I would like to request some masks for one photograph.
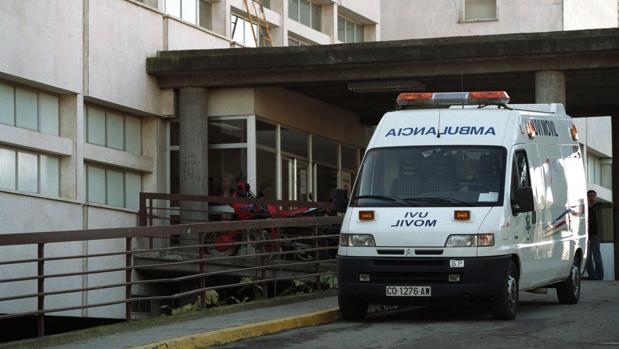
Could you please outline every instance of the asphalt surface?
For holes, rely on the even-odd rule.
[[[515,321],[493,321],[487,311],[478,304],[436,307],[414,307],[373,314],[364,322],[352,322],[338,321],[325,325],[298,329],[232,343],[220,348],[293,348],[297,349],[318,348],[434,348],[562,348],[619,348],[619,281],[583,281],[580,303],[573,305],[560,305],[557,300],[555,290],[549,289],[547,294],[521,293],[519,313]]]

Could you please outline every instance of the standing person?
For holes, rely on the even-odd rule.
[[[588,274],[587,280],[603,280],[604,273],[600,249],[600,243],[597,228],[597,224],[599,204],[597,201],[597,194],[595,190],[590,190],[587,192],[588,206],[589,204],[588,213],[588,223],[589,245],[589,256],[586,263],[585,268]]]

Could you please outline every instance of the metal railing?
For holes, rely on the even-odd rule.
[[[36,310],[3,311],[0,321],[20,317],[37,317],[37,335],[45,334],[45,315],[73,310],[124,305],[126,320],[132,320],[132,304],[165,301],[178,305],[181,301],[190,302],[212,290],[223,292],[244,287],[261,285],[264,297],[277,295],[277,282],[309,279],[316,290],[321,288],[321,277],[334,273],[334,260],[341,216],[323,216],[236,220],[232,220],[234,213],[214,210],[183,210],[183,202],[205,202],[222,204],[275,205],[279,208],[297,206],[325,208],[328,204],[316,203],[246,199],[142,193],[140,197],[140,213],[137,218],[143,226],[119,228],[11,234],[0,235],[0,247],[21,245],[21,249],[31,249],[36,245],[36,257],[7,260],[0,258],[0,286],[37,282],[10,294],[0,294],[0,308],[6,302],[36,299]],[[65,248],[57,243],[109,241],[120,238],[122,248],[110,248],[94,253],[69,254],[69,247]],[[68,280],[73,277],[88,277],[93,275],[104,275],[106,282],[72,287],[48,289],[45,284],[51,280]],[[86,269],[81,271],[51,270],[46,264],[62,261],[95,261],[115,265]],[[206,218],[228,219],[217,221],[197,222],[169,225],[174,212],[182,214],[187,211],[191,214],[207,212]],[[90,302],[79,293],[124,288],[124,297]],[[78,293],[60,306],[46,306],[46,297]],[[7,275],[11,268],[36,265],[36,275]],[[145,294],[137,296],[135,290],[147,287],[151,290]],[[161,285],[177,285],[176,290],[170,291]],[[180,202],[180,207],[170,207],[173,201]],[[48,253],[48,246],[53,246],[53,255]],[[221,276],[229,276],[223,282]],[[182,237],[173,241],[173,236]]]

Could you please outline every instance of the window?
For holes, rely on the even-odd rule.
[[[283,154],[297,155],[297,157],[306,158],[308,157],[308,135],[291,129],[281,128],[281,150]]]
[[[311,43],[298,39],[294,37],[289,36],[288,41],[288,46],[308,46],[312,45]]]
[[[238,180],[247,180],[247,150],[244,148],[238,148],[234,149],[209,149],[208,157],[209,191],[209,195],[224,196],[230,196],[235,191]],[[251,188],[252,192],[256,193],[256,188]]]
[[[338,40],[347,43],[364,42],[364,34],[363,25],[355,23],[352,21],[338,15]]]
[[[152,7],[157,8],[158,8],[158,0],[137,0],[137,1],[145,4]]]
[[[313,140],[313,160],[317,162],[337,168],[338,164],[338,145],[334,142],[314,135]]]
[[[87,191],[87,202],[126,208],[137,210],[139,207],[139,193],[141,190],[141,174],[114,168],[109,168],[87,164],[86,167]]]
[[[251,23],[247,20],[236,15],[231,15],[231,32],[232,40],[241,44],[246,47],[265,47],[265,28]]]
[[[360,206],[427,206],[432,207],[447,206],[498,206],[502,204],[503,176],[505,169],[506,149],[501,147],[479,146],[416,146],[414,147],[396,147],[371,149],[366,155],[354,191],[353,204]]]
[[[322,9],[320,5],[307,0],[288,0],[289,10],[289,18],[301,23],[318,31],[321,31],[322,27],[321,23]]]
[[[12,86],[0,83],[0,123],[58,136],[59,134],[59,97],[52,95],[27,89]]]
[[[358,150],[352,147],[342,145],[341,150],[341,165],[342,169],[345,169],[354,172],[357,170],[357,158]]]
[[[266,199],[276,199],[277,188],[276,159],[276,150],[277,126],[258,120],[256,120],[256,172],[256,180],[257,184],[256,195],[262,194]]]
[[[138,155],[141,155],[141,118],[127,115],[116,112],[108,111],[90,106],[87,106],[86,111],[87,115],[86,120],[86,134],[88,143],[94,144]]]
[[[52,156],[19,150],[0,147],[0,188],[20,191],[30,193],[41,194],[58,197],[59,195],[59,158]]]
[[[238,119],[236,120],[225,120],[209,121],[208,134],[208,140],[209,144],[241,143],[245,143],[247,139],[246,135],[247,131],[246,120],[242,119]]]
[[[169,15],[180,18],[188,22],[202,27],[208,29],[212,29],[212,18],[211,20],[212,13],[211,2],[207,0],[164,0],[164,11]],[[152,6],[155,6],[150,3],[156,3],[156,0],[144,0],[141,2],[146,2]]]
[[[466,22],[473,21],[478,21],[497,20],[497,11],[496,0],[463,0],[464,2],[463,9],[461,19]]]

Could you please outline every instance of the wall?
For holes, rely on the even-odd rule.
[[[360,147],[365,147],[364,129],[357,115],[343,110],[323,102],[286,89],[273,87],[250,89],[246,88],[226,89],[209,89],[208,116],[219,116],[256,115],[283,125],[308,132],[328,138]]]
[[[381,3],[392,1],[392,0],[383,1],[369,0],[337,0],[336,2],[338,6],[341,6],[356,13],[370,21],[377,23],[381,22]]]
[[[573,118],[574,122],[577,127],[579,136],[579,141],[586,144],[588,148],[592,149],[598,153],[603,154],[605,157],[612,158],[612,138],[611,117],[607,116],[605,117],[597,117]]]
[[[84,160],[142,171],[142,188],[146,191],[165,191],[167,178],[166,122],[158,116],[172,116],[174,112],[174,95],[172,90],[160,90],[154,78],[146,74],[145,59],[163,49],[224,48],[230,47],[230,40],[213,33],[169,17],[160,11],[131,0],[3,0],[0,4],[0,79],[59,95],[60,135],[53,136],[0,124],[0,142],[16,148],[60,155],[60,199],[0,190],[0,234],[26,232],[68,230],[109,227],[136,226],[136,213],[128,210],[86,204]],[[142,156],[85,143],[85,114],[84,101],[142,117]],[[111,289],[46,297],[46,307],[61,307],[123,299],[124,288]],[[46,256],[55,256],[124,250],[124,240],[52,244],[45,247]],[[50,262],[45,265],[46,272],[76,272],[124,266],[124,258],[105,258]],[[45,281],[47,291],[94,286],[104,282],[124,282],[124,272],[53,279]],[[118,306],[77,310],[52,314],[57,315],[124,318],[124,305]],[[36,258],[36,247],[32,246],[0,247],[0,260]],[[0,267],[2,278],[36,275],[36,265],[32,264]],[[0,284],[1,295],[36,292],[36,281]],[[36,310],[36,298],[0,303],[0,312]]]
[[[189,26],[173,18],[166,17],[164,20],[164,25],[167,25],[168,41],[167,49],[172,50],[197,49],[205,49],[228,48],[230,47],[230,41],[216,34],[212,34],[204,30]]]
[[[34,0],[30,1],[16,0],[3,0],[0,6],[0,46],[2,50],[0,57],[0,75],[9,75],[19,80],[24,79],[39,83],[74,92],[81,90],[82,78],[82,46],[82,10],[81,1],[65,0],[50,1],[46,0]]]
[[[162,30],[162,15],[126,1],[111,0],[90,1],[89,14],[90,26],[88,40],[88,64],[86,68],[88,72],[88,88],[85,94],[97,99],[149,113],[160,114],[161,109],[160,98],[161,93],[154,78],[147,75],[145,66],[146,58],[163,49]]]
[[[82,228],[82,207],[77,203],[73,202],[48,199],[36,196],[29,196],[2,191],[0,195],[0,234],[62,230]],[[33,258],[37,257],[37,245],[17,246],[0,246],[0,260],[11,260]],[[0,266],[0,279],[31,276],[36,276],[37,268],[35,263]],[[37,284],[36,280],[8,283],[0,283],[0,295],[36,293]],[[27,311],[36,310],[36,297],[14,301],[0,302],[0,313],[15,311]],[[45,273],[70,272],[82,272],[82,265],[73,261],[56,261],[45,264]],[[80,276],[59,279],[51,279],[46,282],[46,288],[51,291],[61,289],[78,288],[82,286]],[[81,253],[80,243],[69,243],[67,244],[55,244],[45,247],[45,253],[49,256],[56,256],[62,254]],[[76,301],[79,303],[79,298],[68,295],[50,297],[46,301],[46,307],[55,307],[66,306]],[[79,315],[77,311],[57,313],[53,315]],[[74,298],[70,303],[66,303],[67,298]]]
[[[617,27],[618,23],[618,2],[615,0],[597,0],[593,1],[571,0],[564,0],[564,30],[570,30]]]
[[[497,21],[490,21],[463,23],[459,21],[459,11],[461,4],[461,0],[435,0],[431,2],[423,0],[390,0],[381,2],[381,40],[394,40],[454,36],[484,35],[523,32],[541,32],[562,30],[562,0],[521,0],[517,1],[505,0],[497,0]]]
[[[305,131],[328,138],[360,147],[365,147],[363,127],[357,115],[309,97],[281,88],[256,88],[255,93],[255,114],[287,126]]]

